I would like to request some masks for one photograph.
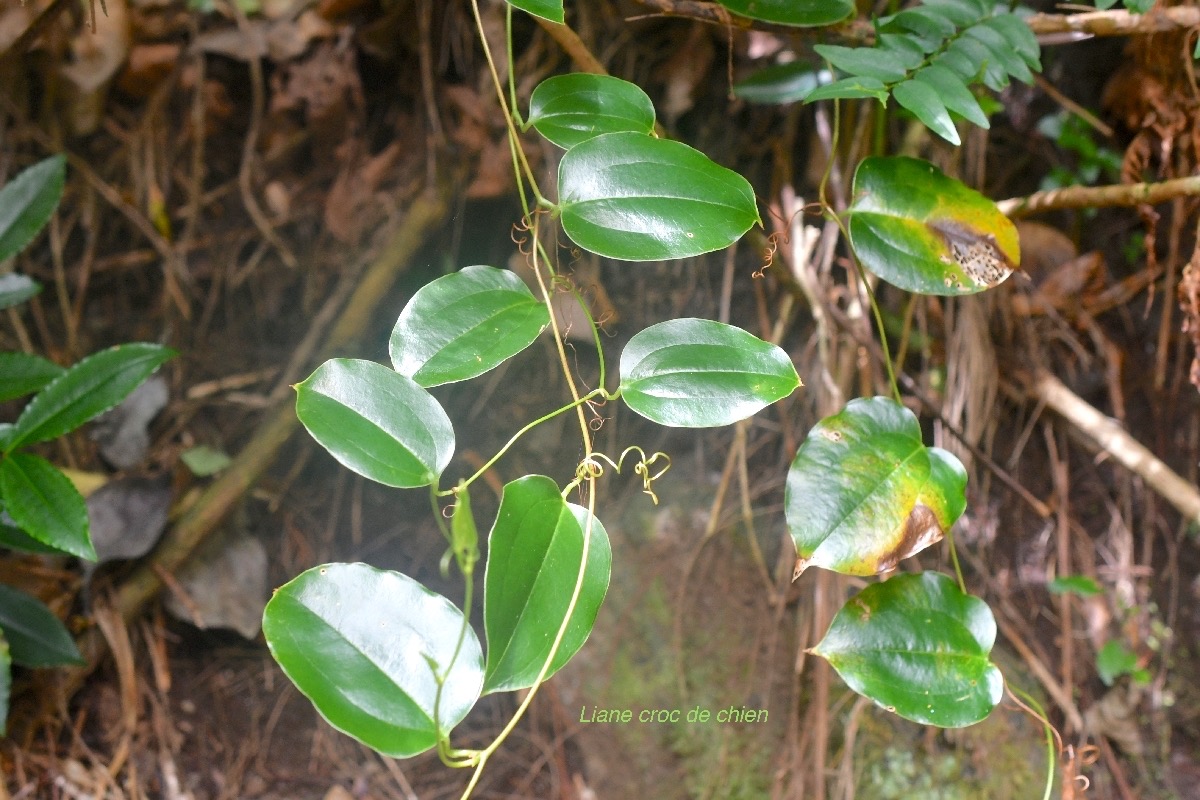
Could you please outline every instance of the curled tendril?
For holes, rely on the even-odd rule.
[[[652,483],[661,477],[671,468],[671,458],[659,450],[648,457],[643,449],[635,445],[626,448],[615,462],[605,454],[598,452],[580,462],[577,468],[574,481],[563,491],[567,494],[585,480],[597,479],[603,475],[606,464],[619,474],[628,455],[635,452],[639,458],[634,466],[634,473],[643,479],[643,492],[649,496],[656,506],[659,501],[653,489]],[[660,461],[664,462],[662,467],[656,472],[651,473],[651,467]]]
[[[763,264],[751,274],[754,279],[759,279],[763,278],[767,269],[771,268],[774,264],[776,255],[779,248],[779,239],[782,235],[778,233],[772,233],[767,239],[763,254]]]

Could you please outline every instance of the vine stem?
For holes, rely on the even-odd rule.
[[[1058,732],[1048,720],[1044,710],[1035,698],[1031,695],[1005,681],[1005,689],[1020,708],[1035,718],[1043,727],[1046,738],[1046,749],[1048,762],[1046,782],[1043,796],[1043,800],[1051,800],[1057,759],[1055,740],[1059,738],[1061,750],[1061,742]]]

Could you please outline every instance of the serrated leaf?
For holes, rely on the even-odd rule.
[[[478,699],[483,677],[483,659],[479,640],[467,624],[460,649],[454,658],[465,624],[462,612],[446,599],[403,574],[377,569],[364,564],[328,564],[310,569],[277,590],[265,608],[262,629],[272,655],[289,678],[332,726],[387,756],[406,758],[430,749],[467,715]],[[435,669],[444,683],[434,722],[438,689]]]
[[[513,7],[523,10],[532,15],[560,24],[565,24],[564,0],[507,0]]]
[[[935,91],[946,108],[960,115],[968,121],[984,129],[990,128],[990,122],[973,94],[955,74],[945,67],[934,63],[914,73],[914,80],[925,84]]]
[[[56,615],[38,599],[18,590],[0,583],[0,630],[7,641],[12,662],[22,666],[36,668],[85,663],[70,634]]]
[[[818,45],[812,48],[835,67],[853,76],[872,78],[889,84],[904,79],[908,69],[903,58],[892,52],[881,49],[860,47],[855,48],[833,45]]]
[[[932,131],[956,146],[960,144],[961,140],[950,116],[938,93],[926,83],[911,79],[893,86],[893,95],[899,104],[910,111],[925,125]]]
[[[675,427],[709,427],[729,424],[749,417],[768,405],[791,394],[801,384],[792,361],[782,349],[733,326],[704,319],[682,318],[659,323],[636,334],[625,347],[620,358],[620,396],[633,411],[659,424]]]
[[[808,95],[821,84],[830,82],[831,76],[827,70],[819,70],[807,62],[795,61],[771,66],[755,72],[742,81],[734,85],[733,90],[737,97],[751,102],[762,103],[784,104],[803,101]]]
[[[60,555],[62,551],[52,546],[39,541],[30,536],[15,525],[11,517],[6,512],[0,511],[0,547],[21,552],[48,555]]]
[[[116,346],[89,356],[74,364],[43,388],[27,405],[15,424],[12,436],[3,451],[10,453],[15,446],[49,440],[71,431],[118,404],[162,364],[176,354],[174,350],[156,344],[135,343]]]
[[[535,88],[530,98],[530,108],[527,122],[552,143],[567,149],[601,134],[619,132],[651,133],[654,129],[655,111],[650,97],[637,85],[614,77],[582,73],[574,73],[548,78]]]
[[[999,64],[1007,74],[1026,84],[1033,84],[1033,75],[1023,59],[1009,43],[1004,35],[984,22],[973,26],[965,32],[966,36],[971,37],[983,43],[993,57],[995,62]]]
[[[1026,23],[1014,14],[1008,13],[1000,13],[986,20],[983,24],[998,32],[1004,39],[1010,48],[1019,55],[1030,69],[1037,71],[1041,71],[1040,52],[1040,46],[1036,37]]]
[[[47,223],[58,204],[65,182],[66,161],[64,156],[57,155],[46,159],[24,170],[0,189],[0,262],[5,261],[22,250]]]
[[[860,162],[855,175],[849,227],[852,246],[863,265],[885,280],[901,288],[922,294],[955,295],[976,293],[999,284],[1009,276],[1020,260],[1019,243],[1015,226],[988,198],[952,179],[927,162],[905,157],[870,157]]]
[[[804,27],[828,25],[842,20],[854,13],[855,8],[852,0],[718,0],[719,4],[739,15],[745,17],[789,26]]]
[[[565,502],[556,484],[545,476],[526,476],[505,485],[495,524],[490,534],[485,581],[484,619],[488,646],[484,693],[532,687],[548,656],[554,639],[562,623],[579,574],[583,543],[589,515],[585,508]],[[587,640],[608,587],[611,570],[611,552],[608,537],[599,520],[592,518],[588,558],[580,594],[567,629],[546,677],[563,667]]]
[[[454,451],[454,432],[449,418],[433,396],[411,379],[373,362],[354,359],[331,359],[322,364],[308,379],[297,385],[296,415],[309,432],[337,461],[358,474],[385,485],[402,488],[413,488],[432,484],[447,466]]]
[[[888,91],[884,84],[877,79],[865,77],[849,77],[826,85],[820,86],[808,94],[804,102],[811,103],[819,100],[842,99],[862,99],[873,98],[882,103],[886,103]]]
[[[595,137],[567,151],[559,165],[560,216],[564,230],[577,245],[604,257],[634,261],[643,261],[691,257],[727,247],[760,220],[752,188],[742,176],[711,161],[707,156],[679,142],[632,133],[613,133]]]
[[[1047,583],[1047,588],[1050,593],[1055,594],[1071,593],[1086,597],[1102,594],[1102,588],[1095,580],[1081,575],[1073,575],[1055,578]]]
[[[87,512],[85,502],[68,477],[43,458],[30,453],[13,453],[0,460],[0,494],[4,499],[5,508],[15,525],[34,538],[63,552],[89,560],[96,560],[96,554],[89,536]]]
[[[37,392],[65,371],[63,367],[39,356],[18,352],[1,352],[0,357],[0,403]]]
[[[919,423],[911,411],[887,397],[853,399],[841,412],[821,420],[802,443],[789,470],[785,492],[785,517],[798,554],[795,576],[813,565],[849,575],[870,575],[893,570],[899,562],[940,540],[965,509],[966,471],[950,453],[923,445]]]
[[[18,305],[35,296],[41,292],[42,288],[40,284],[27,276],[16,273],[0,274],[0,310]]]
[[[549,312],[544,303],[535,298],[522,280],[513,272],[488,266],[471,266],[435,280],[419,289],[402,311],[392,332],[389,345],[390,356],[396,371],[426,388],[469,379],[485,373],[530,345],[549,322]]]
[[[962,592],[950,577],[927,571],[916,575],[904,574],[867,587],[839,610],[823,640],[811,651],[827,660],[851,689],[900,716],[919,723],[946,728],[964,727],[985,719],[1003,696],[1003,675],[988,658],[996,637],[996,621],[985,602]]]

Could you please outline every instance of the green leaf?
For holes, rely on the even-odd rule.
[[[983,43],[994,58],[995,62],[1001,66],[1007,74],[1026,84],[1033,84],[1033,75],[1023,59],[1009,43],[1004,35],[994,28],[988,26],[985,22],[973,26],[966,31],[966,36],[974,38]]]
[[[595,137],[567,151],[559,164],[560,215],[565,232],[579,246],[605,257],[634,261],[686,258],[724,248],[736,241],[759,219],[752,187],[742,176],[711,161],[706,155],[681,143],[633,133],[613,133]]]
[[[7,716],[11,691],[11,659],[8,644],[0,632],[0,738],[6,734]]]
[[[549,312],[514,272],[487,266],[471,266],[435,280],[418,290],[402,311],[391,334],[389,349],[395,370],[425,388],[469,379],[485,373],[530,345],[549,322]]]
[[[532,15],[560,24],[565,24],[564,0],[507,0],[513,7],[523,10]]]
[[[835,67],[853,76],[874,78],[885,83],[892,83],[905,79],[908,68],[904,60],[895,53],[877,48],[856,47],[856,48],[833,45],[818,45],[812,48]]]
[[[981,4],[969,2],[969,0],[924,0],[919,8],[925,9],[933,14],[942,16],[958,27],[966,27],[978,21],[987,13],[987,8]]]
[[[29,402],[16,422],[12,437],[4,448],[6,454],[19,445],[49,440],[71,431],[119,403],[163,363],[176,354],[173,350],[156,344],[134,343],[113,347],[87,357],[70,367],[47,385]]]
[[[0,630],[7,641],[11,661],[22,666],[34,668],[81,664],[85,663],[67,629],[48,607],[35,597],[0,583]]]
[[[0,274],[0,310],[18,305],[35,296],[42,291],[41,285],[27,276],[16,273]]]
[[[49,555],[59,555],[62,551],[55,547],[38,541],[14,525],[10,515],[5,512],[0,512],[0,547],[22,552]]]
[[[526,476],[505,485],[495,524],[490,534],[485,581],[484,620],[488,646],[484,693],[532,687],[548,656],[577,582],[588,515],[586,508],[565,502],[556,484],[545,476]],[[608,537],[599,520],[592,517],[588,558],[579,597],[569,624],[546,677],[563,667],[587,640],[608,587],[611,569],[611,552]]]
[[[961,140],[953,122],[937,91],[927,84],[911,78],[893,87],[893,95],[899,104],[910,111],[925,125],[931,130],[954,145],[959,145]]]
[[[947,295],[972,294],[992,287],[1006,279],[1019,262],[1020,254],[1016,228],[991,200],[947,176],[925,161],[904,157],[869,157],[860,162],[855,175],[849,229],[852,246],[861,263],[881,278],[903,289],[924,294]]]
[[[990,128],[990,122],[975,97],[962,80],[946,67],[934,63],[914,73],[914,80],[929,86],[937,95],[946,108],[960,115],[970,122],[984,129]]]
[[[888,96],[888,90],[883,83],[874,78],[864,77],[850,77],[820,86],[808,94],[804,102],[809,103],[820,100],[839,99],[862,99],[873,98],[885,104]]]
[[[1150,11],[1154,4],[1155,0],[1124,0],[1125,7],[1130,11],[1137,14],[1145,14]]]
[[[738,328],[710,320],[683,318],[659,323],[636,334],[627,344],[620,358],[620,394],[628,406],[637,413],[661,425],[694,428],[726,425],[749,417],[768,405],[791,394],[801,383],[791,360],[782,349]]]
[[[1085,576],[1077,575],[1058,577],[1048,582],[1047,587],[1048,591],[1053,594],[1071,593],[1086,597],[1102,594],[1102,589],[1096,581]]]
[[[930,41],[937,42],[938,46],[957,32],[956,24],[946,17],[931,9],[921,6],[917,6],[904,10],[886,19],[881,21],[881,30],[905,29]]]
[[[63,190],[65,179],[66,161],[64,156],[58,155],[46,159],[24,170],[0,190],[0,262],[5,261],[22,250],[46,224],[57,206]]]
[[[883,50],[896,58],[897,62],[903,66],[906,72],[916,68],[924,62],[926,52],[918,38],[906,33],[880,33],[877,37],[877,48]]]
[[[828,71],[815,68],[808,63],[801,60],[767,67],[756,72],[733,86],[733,92],[737,97],[755,103],[787,104],[802,101],[823,82],[829,82],[831,77]]]
[[[822,641],[811,651],[829,662],[851,689],[900,716],[919,723],[946,728],[964,727],[985,719],[1003,696],[1003,676],[988,657],[996,637],[996,621],[985,602],[962,592],[950,577],[937,573],[903,574],[865,588],[839,611]]]
[[[650,97],[637,85],[614,77],[582,73],[553,76],[538,84],[531,96],[528,123],[548,140],[565,150],[603,133],[624,132],[651,133],[654,127],[655,111]]]
[[[479,640],[454,604],[403,574],[376,569],[365,564],[334,564],[311,568],[277,590],[264,609],[263,632],[272,655],[289,678],[332,726],[385,755],[402,758],[416,755],[435,746],[439,734],[447,736],[477,702],[483,678],[483,660]],[[434,721],[438,685],[434,670],[445,681]],[[454,655],[463,632],[461,651]]]
[[[931,65],[943,67],[958,77],[965,84],[974,83],[982,70],[982,65],[978,65],[963,53],[956,50],[948,49],[933,59]]]
[[[1133,674],[1137,668],[1137,656],[1123,642],[1114,639],[1109,641],[1101,648],[1096,657],[1096,663],[1097,673],[1106,686],[1112,686],[1119,677],[1126,674]]]
[[[45,459],[29,453],[15,453],[7,456],[0,463],[0,494],[4,499],[5,509],[17,526],[34,538],[63,552],[89,560],[96,560],[96,554],[90,539],[85,501],[68,478]]]
[[[227,468],[232,462],[231,456],[222,451],[207,445],[198,445],[183,452],[180,457],[189,470],[197,477],[207,477],[215,474]]]
[[[973,73],[978,73],[982,68],[982,80],[987,87],[998,92],[1003,90],[1009,83],[1008,74],[1002,64],[987,46],[977,38],[965,35],[955,40],[948,48],[944,55],[954,54],[971,66]],[[954,65],[946,64],[957,71]]]
[[[1040,46],[1036,37],[1033,33],[1028,24],[1012,13],[1000,13],[986,20],[982,23],[998,32],[1004,39],[1008,45],[1025,63],[1032,70],[1041,71],[1040,55]]]
[[[851,575],[870,575],[893,570],[898,563],[940,540],[965,509],[966,472],[953,454],[923,445],[920,426],[914,413],[888,397],[854,399],[840,412],[821,420],[802,443],[789,470],[785,491],[785,517],[798,554],[796,576],[812,565]]]
[[[413,488],[432,484],[447,466],[454,451],[454,432],[449,418],[433,396],[411,379],[373,362],[353,359],[332,359],[325,362],[305,381],[297,385],[296,415],[311,434],[337,461],[358,474],[385,485],[403,488]]]
[[[17,352],[2,352],[0,356],[0,403],[37,392],[65,371],[62,367],[46,359],[35,355]]]
[[[851,0],[718,0],[719,4],[741,16],[778,24],[802,27],[827,25],[841,21],[854,13],[855,7]]]

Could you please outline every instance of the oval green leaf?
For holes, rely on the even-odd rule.
[[[26,275],[15,273],[0,275],[0,310],[20,304],[40,293],[42,289],[41,285]]]
[[[73,365],[44,387],[27,405],[15,424],[11,437],[3,448],[6,453],[19,445],[49,440],[71,431],[119,403],[162,364],[176,354],[174,350],[156,344],[134,343],[116,346],[89,356]]]
[[[513,7],[523,10],[532,15],[560,24],[565,24],[564,0],[507,0]]]
[[[898,562],[940,540],[965,509],[966,472],[953,454],[923,445],[916,415],[888,397],[854,399],[842,411],[817,423],[800,447],[789,470],[785,492],[785,515],[798,555],[795,576],[812,565],[851,575],[870,575],[893,570]]]
[[[625,131],[598,136],[570,149],[562,158],[559,169],[560,208],[563,227],[570,238],[581,247],[605,257],[634,261],[685,258],[721,249],[738,240],[759,218],[752,188],[742,176],[711,161],[705,155],[684,144]]]
[[[864,99],[873,98],[882,103],[886,103],[888,91],[884,84],[875,78],[854,76],[842,79],[820,86],[808,94],[804,102],[811,103],[819,100],[842,99]]]
[[[0,547],[16,551],[46,555],[59,555],[62,551],[57,548],[39,541],[20,529],[16,527],[10,515],[0,509]]]
[[[495,524],[490,534],[485,581],[484,618],[488,646],[484,693],[532,687],[550,653],[550,649],[565,616],[578,577],[588,516],[587,509],[565,502],[556,484],[546,476],[527,476],[505,485]],[[611,569],[611,551],[608,536],[598,519],[592,518],[587,562],[580,594],[564,636],[546,675],[547,679],[566,664],[587,640],[608,587]]]
[[[454,432],[449,418],[433,396],[411,379],[373,362],[354,359],[331,359],[323,364],[305,381],[297,385],[296,415],[311,434],[337,461],[358,474],[385,485],[402,488],[413,488],[432,484],[449,463],[454,450]]]
[[[733,86],[733,91],[736,96],[747,101],[758,103],[785,104],[803,101],[813,90],[823,83],[829,83],[833,77],[828,71],[816,68],[811,64],[801,60],[787,63],[773,65],[757,71]]]
[[[12,662],[26,667],[37,668],[81,664],[85,663],[70,634],[56,615],[37,598],[0,583],[0,632],[7,641]]]
[[[61,366],[39,356],[17,352],[2,352],[0,356],[0,403],[37,392],[65,371]]]
[[[910,66],[904,56],[895,52],[881,48],[851,47],[817,44],[813,49],[835,67],[853,76],[874,78],[885,83],[893,83],[904,79]]]
[[[360,564],[332,564],[311,568],[277,590],[265,608],[262,629],[272,655],[289,678],[332,726],[385,755],[401,758],[414,756],[435,746],[439,733],[445,735],[467,715],[478,699],[483,677],[483,661],[480,643],[468,624],[455,658],[465,623],[462,612],[446,599],[405,575]],[[444,680],[440,703],[435,669]]]
[[[924,294],[949,295],[972,294],[995,286],[1007,278],[1021,261],[1016,227],[988,198],[947,176],[927,162],[907,157],[868,157],[861,162],[855,174],[849,229],[852,246],[861,263],[881,278],[905,290]]]
[[[513,272],[488,266],[471,266],[435,280],[418,290],[402,311],[392,332],[389,347],[391,359],[396,371],[425,388],[470,379],[490,370],[530,345],[549,322],[549,313],[544,304],[535,298],[522,280]]]
[[[782,349],[736,327],[709,320],[682,318],[659,323],[636,334],[625,347],[620,358],[620,396],[633,411],[659,424],[675,427],[711,427],[729,424],[749,417],[768,405],[791,394],[801,383],[791,360]]]
[[[937,91],[925,83],[914,79],[908,79],[893,87],[893,95],[899,104],[910,111],[927,127],[935,133],[956,146],[962,142],[943,101]]]
[[[997,630],[993,614],[983,600],[964,594],[950,577],[934,572],[901,575],[867,587],[839,611],[822,641],[811,651],[829,662],[851,689],[900,716],[919,723],[946,728],[966,727],[985,719],[1003,696],[1003,676],[989,658]]]
[[[930,87],[937,95],[946,108],[960,115],[975,125],[986,129],[990,127],[990,123],[975,97],[963,81],[946,67],[931,64],[916,72],[913,79]]]
[[[21,251],[45,225],[56,208],[62,193],[65,181],[66,161],[64,156],[58,155],[46,159],[24,170],[0,190],[0,263]]]
[[[557,146],[567,149],[602,134],[617,132],[651,133],[654,127],[655,111],[650,97],[635,84],[609,76],[579,73],[551,77],[539,84],[531,94],[528,124]]]
[[[96,554],[89,536],[88,516],[85,502],[68,477],[43,458],[29,453],[15,453],[7,456],[0,463],[0,495],[4,498],[5,510],[17,526],[34,538],[63,552],[88,560],[96,560]]]
[[[828,25],[842,20],[853,14],[856,6],[849,0],[718,0],[719,4],[739,15],[745,17],[789,26],[804,27]]]

